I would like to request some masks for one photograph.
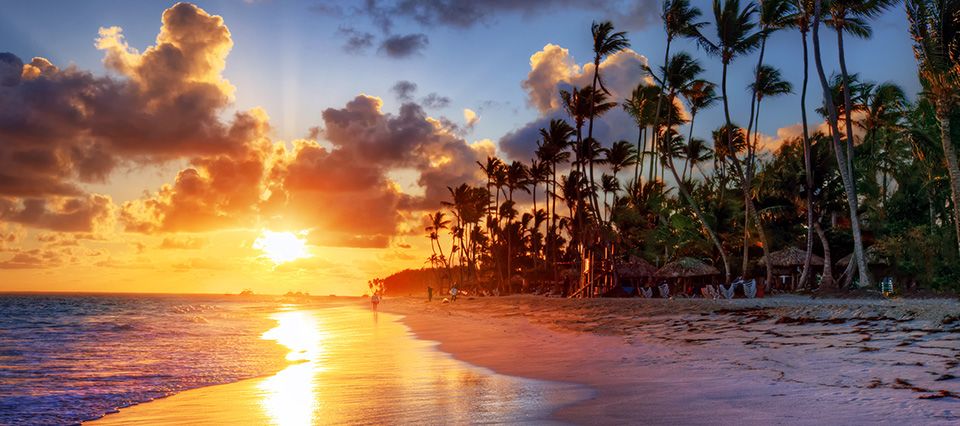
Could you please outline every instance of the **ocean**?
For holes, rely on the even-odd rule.
[[[505,376],[455,360],[437,349],[434,342],[417,340],[395,315],[372,312],[354,299],[325,299],[299,304],[272,297],[169,295],[114,295],[0,294],[0,424],[62,425],[97,419],[123,408],[194,389],[256,378],[247,394],[228,395],[235,403],[225,404],[223,398],[192,401],[190,418],[197,423],[217,423],[217,414],[230,412],[234,419],[253,424],[450,423],[507,423],[544,422],[557,407],[588,397],[589,391],[576,386]],[[159,414],[138,418],[144,424],[183,422],[183,414],[166,406]],[[253,400],[247,412],[237,412],[244,398]]]

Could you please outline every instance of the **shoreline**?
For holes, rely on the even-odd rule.
[[[373,333],[377,343],[384,344],[381,351],[364,351],[365,345],[351,345],[353,353],[335,349],[327,357],[323,342],[313,350],[295,341],[303,336],[279,334],[277,343],[292,349],[287,358],[291,363],[277,373],[183,390],[164,397],[129,405],[81,423],[104,425],[203,424],[306,424],[330,421],[329,414],[348,423],[359,421],[389,422],[401,418],[438,421],[439,417],[423,417],[425,413],[446,413],[443,418],[459,423],[488,422],[504,422],[511,418],[542,423],[558,408],[592,396],[587,388],[571,383],[548,383],[527,378],[510,376],[473,364],[465,363],[439,348],[440,342],[418,338],[399,315],[384,312],[372,316]],[[370,321],[369,303],[365,301],[338,306],[351,314],[346,323],[342,318],[330,329],[321,328],[327,318],[322,305],[305,304],[287,312],[316,319],[320,335],[331,333],[331,345],[342,346],[336,341],[350,337],[342,331],[364,333],[364,322]],[[391,380],[401,382],[414,393],[427,391],[431,401],[411,412],[409,406],[403,406],[400,412],[377,404],[376,390],[396,389],[400,396],[405,392],[390,384]],[[367,377],[357,373],[351,361],[333,361],[375,355],[389,353],[387,360],[396,361],[417,359],[409,369],[396,371],[392,379],[367,369]],[[377,384],[365,391],[362,403],[327,390],[350,388],[345,394],[354,394],[372,380]],[[298,320],[288,331],[310,326]],[[425,381],[441,388],[419,388],[417,384]],[[452,389],[443,382],[464,383]],[[270,332],[283,328],[283,320]],[[411,376],[411,371],[418,371],[422,376]],[[338,406],[354,407],[350,409],[333,408]],[[497,392],[508,392],[498,397]],[[401,405],[411,403],[400,400]]]
[[[509,375],[550,381],[580,383],[595,390],[595,397],[557,410],[553,418],[572,423],[716,424],[825,423],[859,424],[888,421],[947,423],[960,419],[960,412],[950,408],[960,390],[960,381],[954,357],[960,347],[955,320],[960,311],[954,299],[863,300],[853,299],[815,299],[799,296],[729,300],[553,299],[534,296],[511,296],[498,298],[464,298],[448,305],[414,298],[388,298],[380,309],[399,314],[419,338],[440,342],[439,349],[463,361]],[[909,346],[893,341],[905,336],[914,340]],[[910,345],[923,355],[911,354]],[[934,365],[942,357],[945,365]]]

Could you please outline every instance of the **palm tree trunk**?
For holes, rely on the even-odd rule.
[[[833,277],[832,264],[832,259],[830,247],[824,231],[818,220],[814,222],[813,226],[821,242],[824,254],[824,265],[821,284],[817,291],[827,291],[836,289],[836,284]]]
[[[637,161],[634,166],[635,166],[634,180],[635,184],[640,184],[641,165],[643,161],[644,152],[646,149],[646,142],[644,137],[644,133],[645,127],[638,126],[638,135],[637,148],[638,156]]]
[[[687,141],[688,146],[690,145],[692,138],[696,113],[695,109],[691,111],[691,119],[689,125],[689,129]],[[693,174],[693,173],[690,156],[690,152],[688,150],[687,156],[681,176],[682,179],[686,180],[686,172],[689,164],[690,165],[691,175],[691,179]]]
[[[650,177],[649,181],[654,181],[655,177],[656,160],[659,142],[659,120],[663,97],[663,87],[661,87],[657,97],[656,109],[654,110],[653,127],[653,141],[651,145],[651,163]],[[669,60],[669,54],[672,42],[672,37],[668,34],[665,50],[664,59],[664,69],[667,68]]]
[[[937,113],[941,129],[941,139],[946,160],[948,172],[950,177],[950,182],[953,208],[954,212],[954,223],[956,230],[958,241],[958,249],[960,249],[960,166],[958,166],[957,154],[951,140],[950,130],[951,122],[949,109],[944,105],[939,105]]]
[[[830,89],[823,68],[820,49],[819,34],[820,12],[822,4],[821,0],[815,0],[815,9],[813,31],[814,57],[828,112],[828,119],[833,137],[833,146],[838,163],[838,167],[845,189],[851,221],[851,225],[854,242],[854,251],[860,271],[860,286],[872,286],[865,260],[860,224],[858,214],[858,203],[855,185],[846,153],[840,141],[840,135],[837,123],[838,118],[836,108],[830,95]],[[852,146],[852,141],[847,142]]]
[[[731,276],[729,264],[726,252],[721,243],[717,235],[706,220],[704,215],[698,206],[695,200],[683,184],[679,182],[678,187],[679,191],[690,206],[696,218],[701,224],[703,229],[708,235],[711,241],[720,254],[722,262],[724,266],[725,282],[728,285],[731,281]],[[675,179],[679,179],[673,161],[672,157],[668,155],[667,160],[669,163],[669,168]]]
[[[814,214],[813,209],[813,190],[812,161],[811,157],[812,153],[812,148],[809,136],[806,109],[806,98],[809,72],[808,71],[809,60],[807,38],[807,31],[801,31],[803,46],[803,79],[801,97],[801,111],[803,131],[803,147],[806,191],[807,223],[806,248],[804,262],[799,284],[802,287],[806,285],[809,279],[812,262]]]

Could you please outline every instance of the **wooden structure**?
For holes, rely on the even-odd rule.
[[[774,284],[782,288],[795,288],[801,274],[805,259],[806,251],[792,246],[781,250],[770,253],[770,258],[773,274],[778,280]],[[812,254],[811,260],[811,264],[813,271],[822,270],[824,263],[824,258]],[[765,268],[766,264],[766,256],[762,256],[757,262],[761,267]]]
[[[618,285],[613,289],[609,291],[605,296],[636,296],[640,287],[651,284],[657,270],[654,266],[642,258],[635,256],[631,256],[627,261],[617,264],[615,271]]]
[[[707,284],[712,284],[713,278],[721,274],[717,268],[697,259],[688,257],[683,257],[667,264],[660,268],[654,275],[659,279],[663,279],[673,284],[671,290],[671,294],[685,294],[690,295],[699,293],[699,288]]]

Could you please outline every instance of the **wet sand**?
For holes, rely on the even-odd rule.
[[[509,375],[583,384],[596,390],[596,397],[558,410],[558,419],[577,424],[877,424],[955,424],[960,418],[960,381],[957,366],[960,361],[960,307],[955,300],[822,300],[793,296],[748,300],[549,299],[530,295],[498,298],[462,298],[451,305],[410,298],[386,299],[381,308],[407,316],[403,320],[421,338],[440,341],[440,349],[459,359]]]
[[[241,424],[307,425],[312,424],[461,424],[525,422],[548,423],[556,408],[591,397],[591,391],[583,386],[506,376],[459,361],[436,349],[436,343],[414,338],[396,315],[371,312],[366,304],[350,306],[320,309],[298,306],[274,315],[279,325],[262,336],[289,348],[289,366],[275,375],[228,384],[190,390],[165,398],[119,410],[91,423],[105,425],[137,425],[180,424],[203,425]]]

